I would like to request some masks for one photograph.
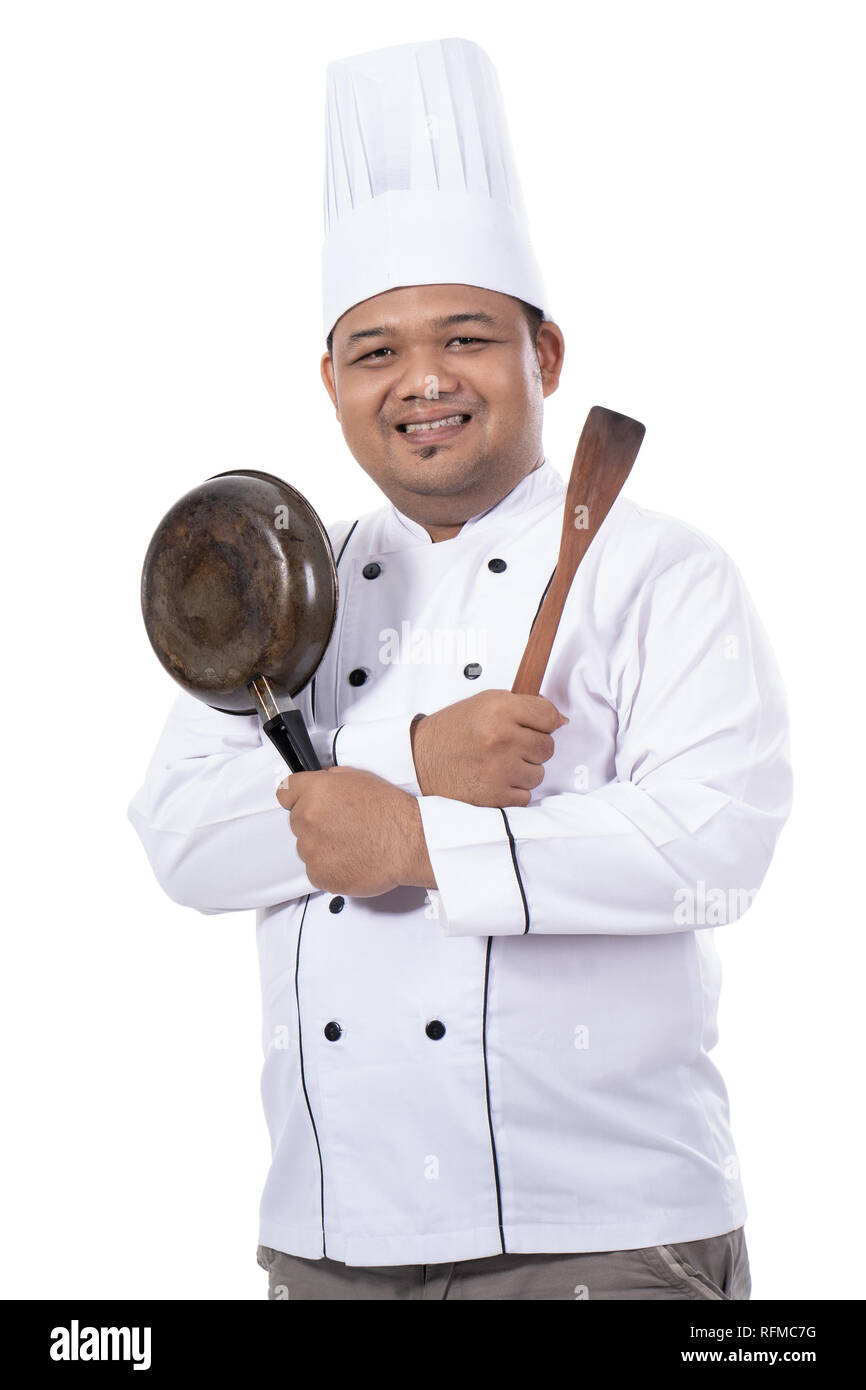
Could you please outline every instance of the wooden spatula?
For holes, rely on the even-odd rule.
[[[512,693],[538,695],[566,599],[576,571],[631,471],[645,434],[644,424],[600,406],[593,406],[589,412],[579,439],[566,496],[559,556],[553,577],[531,631],[512,689]]]

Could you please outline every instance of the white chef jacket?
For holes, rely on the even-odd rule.
[[[129,814],[160,884],[175,901],[208,913],[256,909],[262,992],[263,1100],[272,1143],[272,1163],[261,1200],[259,1241],[295,1255],[369,1265],[453,1261],[499,1254],[619,1249],[713,1237],[741,1225],[747,1214],[724,1081],[713,1061],[720,976],[713,931],[741,915],[764,876],[791,801],[785,699],[774,659],[735,565],[717,545],[694,529],[619,497],[584,559],[566,604],[541,692],[569,717],[529,807],[485,808],[419,792],[411,752],[409,722],[486,688],[509,689],[557,556],[566,486],[547,459],[499,502],[441,543],[391,504],[328,529],[339,563],[340,598],[334,634],[315,679],[299,699],[320,758],[376,772],[417,797],[438,890],[404,887],[374,898],[344,898],[312,888],[275,790],[286,769],[255,717],[223,714],[180,692]]]

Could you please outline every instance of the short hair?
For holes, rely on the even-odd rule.
[[[544,320],[544,311],[525,301],[519,300],[528,324],[531,340],[534,344],[536,340],[538,332]]]
[[[532,342],[535,343],[539,329],[544,319],[544,311],[525,301],[518,299],[526,319]],[[327,338],[327,354],[332,357],[333,341],[333,327]]]

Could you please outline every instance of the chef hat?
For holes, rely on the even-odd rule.
[[[512,295],[546,311],[546,292],[528,236],[527,222],[496,72],[487,54],[473,42],[454,38],[388,47],[329,64],[327,71],[323,276],[324,333],[327,338],[338,318],[356,303],[399,286],[452,283],[468,284]]]

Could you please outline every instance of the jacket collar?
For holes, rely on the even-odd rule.
[[[561,476],[545,456],[542,463],[518,482],[514,488],[490,508],[466,520],[457,535],[448,541],[434,543],[439,546],[452,544],[477,531],[509,524],[517,517],[545,503],[561,502],[566,489]],[[392,525],[389,529],[399,533],[399,527],[420,544],[434,545],[425,527],[399,511],[392,502],[388,508]]]

